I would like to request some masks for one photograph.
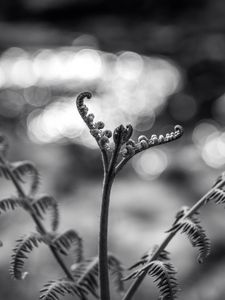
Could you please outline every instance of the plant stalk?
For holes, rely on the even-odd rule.
[[[18,195],[22,198],[24,202],[26,202],[28,208],[27,212],[28,211],[33,220],[36,225],[39,232],[43,236],[47,234],[47,231],[42,223],[32,210],[30,203],[27,201],[27,197],[21,185],[13,173],[5,160],[1,157],[0,158],[0,163],[2,163],[7,169],[8,174],[17,191]],[[49,245],[49,248],[57,262],[60,266],[69,280],[75,281],[70,271],[67,267],[57,251],[52,245]]]
[[[103,156],[104,173],[103,186],[102,198],[101,211],[100,219],[99,242],[99,269],[100,291],[100,300],[110,300],[110,288],[109,284],[108,263],[108,221],[109,209],[111,189],[115,178],[115,168],[120,149],[121,146],[119,142],[115,147],[110,163],[108,168],[104,163],[105,161]]]
[[[181,220],[190,217],[195,213],[204,205],[205,205],[207,199],[213,192],[216,188],[219,188],[224,185],[224,181],[220,182],[211,189],[195,204],[194,204],[182,218]],[[134,295],[145,277],[148,272],[147,268],[146,271],[140,276],[136,279],[134,281],[128,289],[126,293],[123,297],[122,300],[131,300]],[[149,262],[155,260],[159,255],[168,245],[173,238],[180,229],[178,228],[177,230],[170,232],[167,236],[163,241],[154,254]]]

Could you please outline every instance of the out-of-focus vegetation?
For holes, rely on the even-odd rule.
[[[94,141],[83,124],[75,108],[75,96],[82,90],[90,90],[95,94],[89,106],[98,118],[104,121],[110,130],[121,123],[132,123],[136,135],[166,132],[178,122],[186,129],[184,137],[173,144],[144,152],[137,156],[121,174],[115,185],[112,195],[112,209],[110,219],[110,248],[128,265],[153,244],[160,242],[169,226],[176,210],[184,204],[194,203],[209,187],[225,165],[225,23],[225,2],[221,0],[169,1],[160,0],[124,1],[94,1],[50,0],[46,1],[28,0],[1,0],[0,7],[0,116],[1,131],[8,135],[11,143],[10,155],[12,160],[29,159],[37,163],[42,175],[42,190],[52,193],[62,203],[62,229],[70,227],[77,229],[83,236],[87,255],[95,255],[97,250],[99,211],[101,190],[100,185],[102,171],[99,154]],[[225,226],[224,212],[212,207],[204,209],[202,219],[212,240],[212,255],[204,266],[197,266],[194,260],[195,254],[186,240],[179,237],[170,246],[174,261],[179,271],[182,288],[181,299],[223,300],[225,274],[224,270],[225,250],[223,235]],[[7,270],[7,263],[15,240],[21,232],[30,231],[31,222],[23,213],[1,218],[1,237],[5,246],[0,249],[1,285],[0,299],[37,299],[39,290],[43,283],[58,271],[47,250],[43,248],[43,255],[34,253],[30,261],[33,267],[30,276],[23,282],[11,282]],[[156,291],[146,278],[144,288],[140,290],[136,297],[144,300],[149,298],[149,290],[156,296]],[[2,180],[1,185],[1,196],[12,194],[11,186]]]

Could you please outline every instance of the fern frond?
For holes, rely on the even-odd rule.
[[[19,162],[15,162],[11,164],[13,174],[17,177],[17,179],[21,181],[22,182],[24,182],[23,177],[24,175],[25,177],[28,173],[31,177],[31,181],[32,179],[30,190],[30,194],[34,194],[37,190],[39,186],[40,180],[39,173],[35,166],[32,162],[26,161],[23,161]]]
[[[0,202],[0,213],[5,212],[10,210],[14,210],[15,208],[20,207],[23,205],[22,201],[18,198],[5,198],[7,199],[2,199]]]
[[[98,287],[99,267],[99,261],[98,257],[93,257],[95,258],[90,258],[85,260],[78,264],[71,265],[71,269],[73,273],[73,276],[78,284],[80,285],[97,298],[98,298],[97,291]],[[124,291],[123,274],[123,268],[121,263],[113,254],[109,254],[108,257],[108,266],[110,274],[112,277],[117,291],[121,293]]]
[[[46,284],[44,286],[40,292],[40,300],[60,300],[60,296],[71,295],[78,296],[80,299],[85,300],[87,299],[85,293],[87,292],[74,282],[67,279],[60,279],[55,281],[50,281]]]
[[[119,293],[123,293],[124,291],[123,271],[124,269],[119,259],[112,254],[109,254],[108,257],[108,265],[110,273],[114,282],[114,284],[116,289]]]
[[[158,136],[154,134],[149,138],[143,135],[138,137],[138,141],[136,144],[133,140],[129,139],[126,141],[126,145],[124,149],[121,150],[121,154],[126,158],[130,158],[136,154],[144,150],[152,147],[155,146],[171,142],[179,138],[183,135],[183,129],[180,125],[176,125],[173,132],[169,133],[168,132],[165,136],[161,135]]]
[[[147,251],[141,258],[141,259],[130,267],[129,266],[128,270],[131,270],[138,267],[138,266],[147,264],[151,261],[153,256],[158,249],[159,246],[157,245],[155,245]],[[161,251],[157,258],[157,260],[164,261],[168,261],[170,259],[169,256],[169,252],[165,250]]]
[[[217,204],[225,204],[225,190],[223,189],[217,188],[213,190],[212,194],[209,194],[211,195],[207,198],[207,202],[212,201],[213,201]]]
[[[52,241],[54,247],[62,254],[67,256],[70,252],[72,255],[75,263],[80,263],[83,258],[83,251],[82,240],[77,233],[73,230],[69,230],[54,239],[53,243]]]
[[[78,264],[74,264],[71,266],[71,270],[74,278],[77,283],[78,284],[84,288],[90,293],[96,297],[96,298],[100,298],[99,297],[97,293],[98,285],[98,278],[99,274],[98,265],[98,257],[96,257],[92,258],[86,259]]]
[[[88,127],[92,136],[94,137],[100,148],[100,149],[105,150],[111,150],[109,145],[110,141],[110,139],[112,136],[112,132],[109,130],[103,130],[105,126],[105,125],[102,121],[94,122],[95,117],[94,114],[90,113],[88,115],[88,107],[84,104],[84,100],[85,98],[90,99],[92,98],[92,94],[89,92],[83,92],[78,95],[76,102],[77,108],[80,115]]]
[[[224,184],[220,186],[223,187],[225,184],[225,172],[224,172],[216,179],[215,183],[214,183],[212,188],[213,188],[217,185],[220,184]]]
[[[196,214],[191,217],[188,217],[180,221],[174,225],[170,231],[176,231],[181,230],[181,233],[185,233],[188,237],[193,247],[194,247],[198,248],[199,252],[198,258],[198,262],[201,263],[209,256],[211,247],[210,246],[210,241],[207,237],[204,230],[200,224],[200,223],[196,215]]]
[[[160,292],[160,297],[165,300],[171,300],[176,299],[176,297],[178,290],[178,285],[177,280],[175,276],[176,272],[174,268],[171,263],[159,261],[160,260],[154,260],[149,263],[143,267],[137,270],[132,273],[127,277],[123,280],[134,279],[140,277],[143,273],[147,272],[148,274],[154,278],[154,282],[156,282]]]
[[[36,247],[38,247],[40,242],[42,242],[42,240],[41,236],[37,233],[32,233],[28,235],[20,238],[17,241],[16,247],[13,250],[12,258],[10,264],[10,273],[14,279],[24,279],[28,273],[26,272],[22,272],[22,271],[24,264],[24,260],[28,258],[28,254]]]
[[[51,211],[51,226],[53,231],[56,231],[58,227],[59,223],[59,213],[58,204],[54,197],[47,196],[43,196],[32,202],[32,206],[37,216],[39,216],[39,218],[43,219],[43,214],[45,214],[49,208]]]

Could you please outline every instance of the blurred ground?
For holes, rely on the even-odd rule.
[[[108,1],[50,0],[46,1],[28,0],[2,1],[0,5],[0,130],[9,137],[11,147],[8,157],[13,161],[26,159],[34,161],[40,170],[42,177],[41,192],[51,193],[59,200],[61,209],[61,231],[74,227],[83,237],[86,256],[94,256],[97,252],[99,214],[102,174],[101,159],[95,144],[75,109],[75,98],[80,91],[91,90],[94,96],[88,105],[98,120],[102,120],[110,130],[121,124],[133,123],[134,137],[171,132],[177,123],[184,127],[186,133],[179,141],[143,152],[134,158],[120,174],[112,191],[110,222],[109,247],[128,267],[150,247],[161,242],[174,217],[176,210],[183,205],[191,205],[207,191],[224,168],[225,162],[225,23],[225,2],[221,0],[169,1]],[[224,300],[225,261],[224,222],[224,210],[209,204],[202,212],[202,221],[212,242],[212,253],[206,264],[198,265],[196,261],[197,254],[183,236],[176,237],[169,247],[174,264],[177,268],[182,291],[179,299],[212,300]],[[22,282],[11,281],[7,271],[13,246],[18,237],[35,229],[28,216],[23,211],[2,216],[0,236],[5,245],[0,250],[1,285],[0,299],[37,299],[39,291],[46,280],[60,278],[60,271],[44,246],[33,253],[27,266],[30,275]],[[157,299],[157,291],[150,279],[146,278],[135,299]],[[1,197],[15,193],[9,182],[1,180]]]

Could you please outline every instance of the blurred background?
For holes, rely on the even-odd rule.
[[[56,197],[61,204],[61,231],[71,228],[76,229],[83,238],[86,257],[97,255],[98,229],[102,174],[101,158],[94,139],[90,136],[75,107],[75,98],[79,92],[89,90],[94,95],[88,106],[98,120],[105,122],[106,128],[112,130],[118,125],[131,123],[135,128],[134,137],[171,132],[175,124],[182,124],[186,133],[178,141],[143,152],[136,156],[118,176],[112,191],[110,220],[109,247],[128,267],[148,249],[163,240],[166,231],[172,223],[176,211],[183,205],[192,205],[211,187],[216,177],[224,170],[225,162],[225,2],[221,0],[157,0],[112,1],[92,0],[0,0],[0,116],[1,132],[7,135],[11,145],[9,155],[10,161],[31,160],[35,162],[42,176],[40,192],[46,192]],[[169,246],[174,264],[178,270],[178,276],[181,287],[180,299],[209,300],[224,300],[225,286],[225,219],[224,210],[209,204],[201,213],[201,219],[212,242],[212,253],[206,264],[199,266],[196,260],[197,254],[183,234],[175,238]],[[59,278],[62,274],[46,247],[42,247],[32,254],[26,266],[29,276],[22,282],[12,281],[8,273],[11,251],[18,237],[35,229],[28,215],[19,211],[2,216],[0,235],[4,245],[0,250],[0,299],[38,299],[40,289],[47,280]],[[135,299],[157,299],[157,291],[150,278],[146,278]],[[1,198],[16,194],[10,183],[1,179]],[[112,299],[119,299],[118,294]]]

